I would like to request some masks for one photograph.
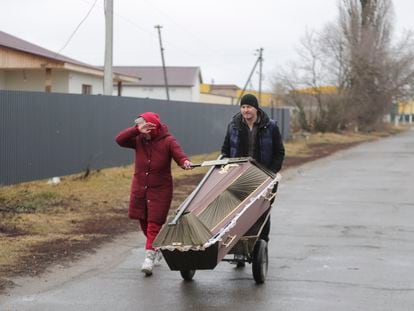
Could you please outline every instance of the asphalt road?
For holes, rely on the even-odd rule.
[[[121,238],[70,267],[55,267],[48,273],[37,279],[26,278],[15,280],[19,285],[6,296],[0,296],[0,310],[212,310],[338,310],[401,311],[414,310],[414,130],[402,134],[371,143],[367,143],[296,169],[285,172],[272,213],[272,228],[269,249],[269,273],[265,284],[257,286],[253,280],[250,265],[241,270],[223,261],[213,270],[197,271],[193,282],[184,282],[178,272],[170,271],[164,262],[150,278],[143,277],[138,269],[144,254],[142,235],[132,234]]]

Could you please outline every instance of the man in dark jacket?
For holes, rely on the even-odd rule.
[[[259,104],[257,98],[251,94],[246,94],[241,98],[240,105],[240,112],[234,115],[228,126],[226,135],[223,143],[221,152],[224,157],[232,158],[237,157],[251,157],[268,169],[275,173],[281,169],[285,154],[285,150],[279,129],[275,121],[271,119],[263,110],[259,108]],[[270,223],[270,216],[261,233],[261,238],[267,242],[269,241]]]

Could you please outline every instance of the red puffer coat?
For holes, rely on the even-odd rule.
[[[148,140],[139,132],[136,126],[128,128],[120,132],[116,137],[116,141],[120,146],[135,149],[135,170],[132,182],[128,216],[133,219],[139,219],[160,224],[164,224],[169,210],[172,198],[173,187],[171,171],[171,160],[173,159],[181,167],[188,158],[183,151],[173,135],[169,133],[167,127],[162,123],[155,136]]]

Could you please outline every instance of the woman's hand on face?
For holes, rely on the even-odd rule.
[[[150,131],[156,128],[156,125],[152,123],[148,122],[141,124],[138,125],[138,129],[140,132],[141,133],[146,134],[150,133]]]

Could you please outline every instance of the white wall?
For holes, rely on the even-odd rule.
[[[191,90],[192,90],[192,96],[193,100],[191,101],[198,102],[200,101],[200,86],[199,81],[200,80],[196,79],[197,81],[195,85],[193,86]]]
[[[69,87],[68,91],[69,93],[80,94],[82,93],[82,85],[84,84],[93,86],[92,87],[92,94],[94,95],[103,94],[103,77],[101,77],[85,74],[74,72],[70,72],[69,75]]]
[[[12,90],[27,91],[45,91],[45,75],[46,75],[44,70],[20,70],[5,70],[3,73],[4,89]],[[67,77],[67,72],[63,71],[56,70],[52,70],[51,78],[52,82],[52,92],[67,92],[68,88]]]
[[[66,70],[52,69],[51,74],[52,88],[52,92],[82,94],[82,85],[84,84],[92,86],[92,94],[103,94],[103,77],[102,77],[74,72],[70,72]],[[43,92],[45,89],[45,78],[46,74],[44,70],[40,69],[28,70],[20,70],[4,70],[0,71],[0,88],[9,90],[32,91],[38,91]]]
[[[44,91],[45,85],[45,75],[44,71],[36,70],[5,70],[5,88],[9,90],[32,91]]]
[[[122,96],[129,97],[151,98],[154,99],[166,99],[166,91],[164,87],[156,87],[138,86],[122,85]],[[169,87],[169,92],[170,100],[185,101],[198,101],[199,95],[199,91],[198,88],[196,93],[194,88],[188,87]],[[114,87],[114,95],[117,94],[116,87]]]
[[[69,72],[65,70],[53,70],[52,68],[52,79],[51,77],[52,83],[52,92],[67,93],[69,88],[68,81]]]

